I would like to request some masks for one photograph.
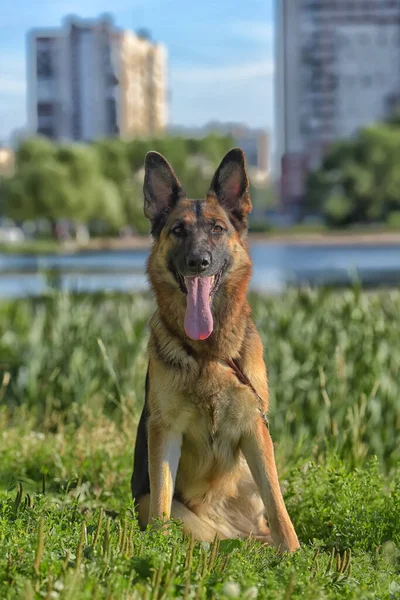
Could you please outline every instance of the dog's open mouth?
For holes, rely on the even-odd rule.
[[[208,338],[211,334],[213,330],[213,319],[211,311],[211,301],[220,284],[223,270],[222,269],[215,275],[210,277],[202,276],[198,276],[184,277],[178,273],[177,278],[181,291],[187,295],[187,304],[184,325],[186,333],[191,339],[198,340],[203,340]]]
[[[210,291],[210,295],[209,299],[211,303],[211,301],[214,295],[218,288],[222,277],[223,269],[221,269],[217,274],[209,278],[211,281]],[[183,276],[178,272],[176,272],[176,278],[178,282],[180,289],[182,293],[187,294],[188,292],[188,288],[186,284],[186,279],[194,279],[194,277],[189,277],[187,278]]]

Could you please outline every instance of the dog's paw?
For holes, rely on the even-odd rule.
[[[295,533],[294,535],[286,538],[281,541],[278,545],[278,552],[282,554],[287,553],[292,553],[300,549],[300,544],[296,535]]]

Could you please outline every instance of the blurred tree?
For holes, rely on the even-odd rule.
[[[255,185],[251,183],[250,188],[250,192],[253,209],[253,211],[267,211],[265,210],[276,208],[277,204],[277,197],[276,190],[273,184],[269,180],[264,183]]]
[[[115,182],[117,186],[123,186],[129,178],[131,174],[131,170],[128,157],[127,144],[121,140],[115,139],[105,139],[97,142],[94,145],[100,160],[100,170],[105,177]]]
[[[138,140],[133,140],[127,143],[127,155],[129,166],[132,172],[136,173],[138,171],[143,168],[144,164],[145,157],[148,151],[153,150],[152,140],[148,140],[136,139]]]
[[[131,168],[129,150],[131,145],[119,140],[102,140],[96,143],[94,147],[99,158],[101,175],[112,185],[114,190],[118,195],[118,200],[120,207],[120,219],[121,225],[128,224],[141,233],[143,232],[142,224],[144,216],[142,220],[142,197],[138,193],[138,187],[135,181],[135,169]],[[116,211],[114,206],[114,216],[116,216]]]
[[[210,161],[215,168],[216,169],[221,161],[225,154],[236,145],[234,139],[230,136],[221,136],[214,134],[210,134],[201,140],[200,153],[210,160]]]
[[[17,170],[27,165],[29,166],[33,163],[42,163],[52,159],[56,152],[56,147],[52,141],[45,137],[39,136],[27,139],[21,143],[16,152],[16,168]]]
[[[56,220],[62,218],[74,219],[77,209],[77,203],[75,191],[69,177],[68,169],[63,165],[52,160],[50,160],[40,165],[33,163],[25,166],[6,182],[5,195],[5,214],[18,221],[29,219],[45,218],[51,222],[54,236]]]
[[[351,202],[347,196],[338,194],[333,194],[327,198],[324,207],[324,216],[328,225],[332,227],[340,227],[348,224],[352,209]]]
[[[96,198],[96,201],[93,206],[95,210],[90,215],[90,220],[100,220],[107,223],[112,233],[118,231],[122,225],[126,224],[127,221],[123,203],[118,187],[114,182],[103,177],[96,178],[93,189]]]
[[[309,175],[307,183],[307,208],[313,210],[317,209],[325,216],[328,223],[339,225],[374,222],[386,220],[390,212],[400,208],[400,171],[397,167],[400,163],[400,128],[384,124],[381,124],[362,130],[351,140],[334,144],[324,158],[320,168]]]
[[[77,145],[63,145],[58,148],[56,154],[56,158],[60,164],[64,166],[67,170],[70,182],[74,189],[75,193],[76,206],[73,219],[78,222],[85,222],[95,215],[99,214],[97,205],[98,200],[99,180],[101,176],[99,160],[97,155],[91,147],[75,144]]]
[[[143,214],[143,199],[142,195],[144,158],[148,151],[155,150],[163,154],[175,169],[187,194],[192,197],[204,197],[214,172],[223,156],[234,145],[232,138],[210,135],[202,139],[187,139],[178,136],[125,142],[117,139],[100,140],[91,145],[81,144],[67,144],[57,145],[45,138],[37,137],[24,141],[18,149],[16,156],[16,170],[14,176],[3,181],[1,191],[5,214],[18,220],[48,218],[55,225],[56,219],[67,219],[77,225],[93,222],[107,224],[108,230],[114,232],[124,225],[129,225],[140,233],[148,233],[148,223]]]
[[[101,171],[99,154],[93,146],[87,146],[80,144],[59,147],[56,156],[58,161],[68,169],[70,180],[74,187],[77,206],[75,213],[74,220],[81,223],[100,218],[115,230],[125,223],[121,195],[115,182],[111,179],[107,179]]]

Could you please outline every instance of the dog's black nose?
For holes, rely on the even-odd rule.
[[[193,272],[200,273],[206,270],[209,266],[211,262],[209,253],[191,253],[187,256],[186,263],[188,268]]]

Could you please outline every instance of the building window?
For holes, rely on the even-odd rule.
[[[38,115],[39,117],[43,117],[52,116],[53,114],[53,104],[48,102],[39,102],[38,105]]]
[[[320,9],[321,9],[320,3],[315,1],[313,2],[306,2],[305,5],[305,9],[309,11],[316,11]]]
[[[117,117],[116,102],[114,98],[107,98],[106,103],[107,124],[108,128],[108,132],[112,135],[117,133]]]
[[[38,44],[37,53],[37,76],[40,78],[49,78],[53,77],[54,73],[52,55],[51,50],[51,46],[48,44]]]
[[[45,137],[53,138],[55,137],[55,133],[54,128],[50,126],[45,126],[47,127],[38,127],[37,133],[40,135],[47,136]]]

